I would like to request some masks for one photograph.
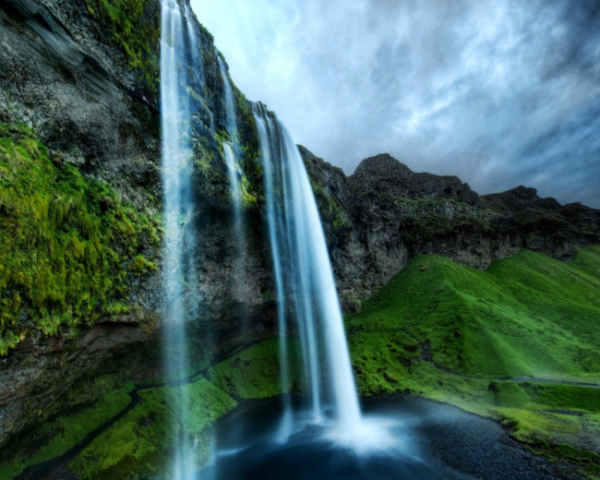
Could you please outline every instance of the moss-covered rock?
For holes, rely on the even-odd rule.
[[[159,72],[160,7],[159,2],[152,0],[84,0],[91,17],[98,21],[102,29],[97,33],[101,36],[107,36],[109,41],[123,52],[127,68],[135,74],[142,90],[147,94],[148,98],[157,98],[160,73]]]
[[[136,476],[168,471],[171,454],[174,443],[179,436],[189,436],[189,444],[194,446],[195,465],[202,466],[209,458],[211,442],[210,428],[215,421],[236,407],[238,403],[204,378],[200,378],[192,383],[175,387],[166,386],[141,390],[139,393],[143,401],[98,437],[78,455],[70,465],[70,469],[81,479],[104,479],[139,478]],[[181,402],[184,397],[187,405],[185,418],[181,417]]]
[[[77,327],[91,324],[103,318],[127,312],[132,306],[129,295],[133,284],[154,272],[156,265],[152,260],[156,255],[160,240],[156,221],[126,202],[122,202],[117,192],[100,180],[83,176],[77,168],[59,161],[59,154],[50,155],[48,149],[37,140],[35,134],[24,127],[0,123],[0,356],[33,332],[38,331],[47,336],[56,335],[61,329],[75,335]]]
[[[8,480],[21,473],[26,467],[42,463],[63,454],[85,438],[88,434],[102,425],[127,407],[131,400],[128,394],[133,388],[133,384],[129,383],[122,388],[111,390],[89,407],[44,423],[26,438],[16,442],[3,452],[4,461],[0,461],[0,480]]]
[[[271,339],[259,343],[227,359],[210,369],[209,377],[210,381],[235,398],[244,399],[258,399],[274,397],[290,390],[299,379],[299,374],[297,362],[297,340],[291,341],[289,347],[289,357],[291,365],[288,385],[282,386],[281,382],[279,344],[277,340]]]
[[[238,400],[255,400],[276,396],[292,388],[292,383],[298,380],[298,370],[292,363],[290,384],[282,388],[279,375],[279,348],[277,340],[268,340],[253,345],[220,362],[208,371],[210,380],[199,373],[172,385],[134,385],[129,383],[118,389],[111,390],[100,400],[69,415],[61,416],[40,426],[36,431],[23,438],[22,442],[4,451],[5,457],[0,463],[0,480],[9,480],[27,467],[38,466],[57,456],[63,455],[61,462],[77,479],[124,479],[159,478],[171,469],[172,453],[177,439],[185,438],[188,445],[192,446],[193,464],[200,468],[209,459],[214,437],[213,426],[226,415],[239,407]],[[289,355],[294,358],[297,344],[293,340]],[[85,444],[76,445],[86,438]],[[93,431],[95,436],[87,437]]]

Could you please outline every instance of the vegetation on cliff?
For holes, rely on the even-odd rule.
[[[85,0],[89,14],[100,23],[103,28],[100,34],[108,36],[107,40],[119,47],[123,52],[127,62],[127,68],[135,73],[141,86],[150,97],[155,97],[158,93],[159,69],[160,10],[157,2],[153,0]]]
[[[69,470],[80,479],[100,479],[145,478],[154,473],[167,471],[171,459],[170,452],[178,436],[186,436],[197,445],[195,462],[202,466],[209,457],[212,439],[211,430],[215,423],[244,401],[270,398],[281,394],[278,341],[271,339],[254,344],[213,365],[191,374],[186,383],[137,385],[127,383],[118,389],[109,391],[102,399],[71,414],[46,422],[4,452],[4,459],[0,459],[0,480],[9,480],[29,466],[40,464],[70,451],[78,444],[81,448],[66,460]],[[181,398],[189,399],[188,418],[179,418],[178,414],[182,411],[177,405]],[[298,380],[298,369],[292,364],[290,384],[283,390],[288,391],[296,385]],[[79,443],[89,434],[104,424],[105,428],[83,445]],[[296,345],[293,341],[289,350],[292,361],[295,356]]]
[[[75,335],[77,326],[94,324],[98,320],[129,312],[133,306],[129,296],[132,285],[157,269],[151,259],[159,245],[158,222],[122,200],[113,189],[100,180],[84,177],[78,169],[66,163],[60,153],[51,154],[45,146],[40,144],[33,132],[22,126],[0,124],[0,311],[0,356],[35,331],[47,336],[56,335],[63,326],[69,335]]]
[[[597,339],[598,306],[597,290],[600,285],[600,246],[581,249],[570,265],[527,251],[496,263],[485,272],[464,267],[435,254],[415,258],[391,283],[363,305],[363,311],[346,319],[358,386],[364,396],[401,392],[414,394],[455,405],[505,423],[514,437],[528,444],[533,451],[557,460],[579,463],[587,474],[596,475],[600,449],[600,389],[585,384],[598,383]],[[141,400],[69,460],[70,470],[80,478],[141,478],[168,466],[171,443],[178,435],[188,435],[199,444],[197,464],[202,464],[209,452],[212,425],[242,402],[280,395],[278,341],[268,339],[245,348],[218,363],[191,374],[190,383],[181,386],[139,385]],[[123,400],[132,387],[127,385],[88,409],[43,425],[33,437],[43,439],[21,455],[16,463],[4,462],[3,467],[13,474],[48,458],[49,452],[59,454],[69,449],[104,418],[129,404]],[[184,389],[193,402],[191,418],[184,423],[177,416],[178,389]],[[291,383],[284,389],[296,388],[299,372],[292,367]],[[289,353],[295,358],[297,347],[293,341]]]

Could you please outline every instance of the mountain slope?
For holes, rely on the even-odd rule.
[[[497,262],[484,272],[462,266],[446,258],[435,255],[419,256],[374,297],[365,303],[362,311],[349,319],[349,330],[363,335],[392,330],[402,332],[416,344],[424,358],[431,354],[431,361],[441,369],[461,374],[483,377],[523,377],[579,379],[597,378],[600,369],[600,276],[597,269],[600,262],[600,247],[589,247],[579,252],[572,263],[563,263],[540,254],[525,250],[514,256]]]

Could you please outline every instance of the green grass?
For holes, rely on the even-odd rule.
[[[160,241],[154,221],[128,203],[122,202],[118,194],[104,182],[83,176],[76,167],[66,164],[60,154],[50,155],[48,149],[38,141],[34,133],[23,126],[0,124],[0,355],[4,355],[35,330],[46,336],[56,335],[62,327],[71,333],[78,325],[89,325],[100,318],[122,313],[130,307],[129,296],[131,282],[136,278],[148,276],[156,269],[156,265],[142,255],[148,247],[157,247]]]
[[[532,403],[544,407],[559,409],[565,409],[583,411],[594,413],[600,413],[600,389],[593,389],[589,388],[565,385],[556,385],[540,383],[533,383],[526,382],[521,384],[521,386],[530,398]]]
[[[295,340],[290,342],[289,349],[292,366],[290,370],[290,384],[282,388],[280,377],[279,343],[275,338],[258,343],[220,363],[216,366],[210,369],[209,376],[210,381],[233,397],[240,399],[260,399],[276,396],[292,388],[292,384],[298,379],[298,371],[292,359],[297,358],[296,349],[297,344]]]
[[[501,421],[510,429],[513,436],[529,445],[531,449],[554,460],[566,460],[579,463],[586,475],[600,475],[600,389],[560,384],[541,383],[517,377],[531,377],[548,380],[600,384],[600,247],[594,246],[579,250],[572,263],[563,263],[540,254],[524,251],[510,258],[495,262],[487,271],[471,270],[436,254],[417,257],[396,277],[363,305],[362,312],[346,317],[352,358],[359,389],[365,396],[402,391],[458,406],[463,409]]]
[[[402,337],[421,346],[429,344],[434,362],[441,367],[457,373],[475,376],[504,378],[528,376],[600,382],[600,278],[589,274],[578,267],[578,256],[572,266],[529,251],[523,251],[513,257],[497,262],[484,272],[462,266],[440,256],[428,255],[417,258],[375,296],[364,304],[362,312],[348,319],[350,333],[383,334],[386,339],[395,340]],[[582,251],[584,256],[591,252],[598,259],[595,248]]]
[[[491,381],[488,387],[488,391],[493,395],[493,400],[495,405],[502,407],[516,408],[523,407],[530,403],[531,399],[527,393],[519,384],[511,382],[501,382]]]

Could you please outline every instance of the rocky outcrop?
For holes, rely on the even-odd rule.
[[[356,310],[358,299],[367,297],[394,277],[406,264],[410,258],[420,254],[438,253],[469,267],[485,269],[495,260],[507,257],[525,248],[544,253],[562,260],[569,260],[578,247],[600,242],[600,211],[577,204],[561,206],[554,198],[540,199],[535,190],[520,187],[505,193],[480,197],[456,177],[443,177],[425,173],[415,173],[389,155],[381,155],[364,160],[349,178],[342,171],[315,157],[302,146],[301,152],[312,179],[325,227],[337,281],[347,311]]]
[[[599,243],[600,211],[585,206],[577,203],[562,205],[553,198],[540,198],[535,189],[520,186],[512,190],[498,194],[488,195],[481,197],[484,204],[501,218],[514,221],[515,227],[521,234],[523,238],[523,247],[536,251],[544,252],[558,259],[568,260],[573,256],[575,246]]]
[[[381,192],[394,197],[413,199],[454,199],[472,205],[477,205],[479,201],[478,195],[470,189],[467,183],[462,183],[458,177],[452,176],[439,176],[427,173],[414,173],[408,167],[387,154],[382,154],[377,156],[368,158],[361,162],[352,176],[353,183],[368,191]]]

